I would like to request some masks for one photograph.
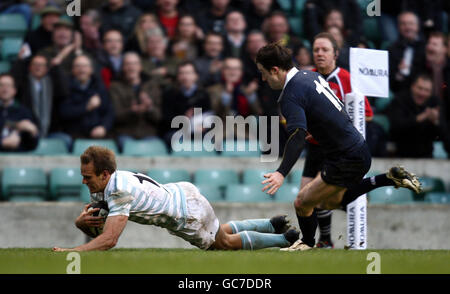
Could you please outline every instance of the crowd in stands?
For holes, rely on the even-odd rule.
[[[170,147],[171,135],[177,130],[170,128],[173,117],[183,115],[194,121],[194,108],[201,108],[202,112],[219,116],[279,116],[277,101],[280,92],[273,90],[262,81],[254,60],[259,49],[269,42],[281,42],[292,50],[295,63],[299,69],[314,70],[318,67],[314,55],[316,34],[328,32],[337,43],[336,66],[349,70],[349,47],[356,47],[389,50],[390,98],[367,97],[373,110],[374,119],[367,119],[367,138],[374,156],[387,157],[432,158],[434,142],[441,142],[450,155],[450,71],[449,20],[450,0],[380,0],[381,15],[369,19],[365,8],[370,1],[356,0],[80,0],[81,16],[69,17],[65,8],[72,1],[56,0],[9,0],[0,2],[0,15],[22,14],[28,28],[19,51],[10,61],[10,69],[0,74],[0,108],[1,152],[24,151],[35,149],[40,138],[60,138],[71,149],[76,138],[115,139],[120,149],[129,140],[150,140],[161,137]],[[279,125],[281,146],[287,140],[282,118]],[[389,128],[384,128],[377,117],[386,117]],[[0,35],[0,48],[5,37]],[[374,30],[381,33],[377,36],[372,36]],[[252,139],[246,133],[242,139]],[[381,106],[380,100],[389,101]]]

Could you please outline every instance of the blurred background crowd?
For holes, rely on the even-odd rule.
[[[280,93],[262,82],[254,61],[259,48],[270,42],[281,42],[292,50],[295,63],[299,69],[315,69],[321,57],[315,47],[314,37],[321,32],[331,33],[337,44],[336,67],[349,70],[349,47],[356,47],[389,50],[390,96],[386,98],[367,97],[373,111],[367,121],[367,139],[374,157],[432,158],[440,151],[450,153],[450,75],[449,20],[450,0],[380,0],[381,16],[369,17],[366,11],[369,0],[91,0],[79,0],[81,16],[69,17],[65,8],[74,1],[54,0],[0,1],[0,108],[1,152],[27,152],[36,148],[41,138],[61,139],[70,151],[76,139],[114,139],[121,152],[127,140],[163,140],[170,149],[170,139],[176,129],[171,128],[172,119],[181,114],[195,121],[194,108],[201,107],[203,115],[232,116],[278,116],[277,99]],[[286,137],[282,118],[279,126],[281,153]],[[242,139],[257,139],[246,133]]]

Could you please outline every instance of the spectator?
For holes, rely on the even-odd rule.
[[[307,0],[305,4],[304,19],[304,29],[310,42],[312,42],[315,36],[324,29],[326,29],[326,21],[328,26],[333,26],[339,23],[339,27],[343,30],[343,34],[349,41],[351,46],[355,46],[362,33],[362,17],[359,5],[355,0]]]
[[[396,156],[414,158],[431,158],[433,151],[433,141],[437,139],[441,139],[446,129],[440,109],[441,105],[439,99],[433,95],[433,83],[431,77],[425,74],[420,74],[414,79],[409,91],[403,92],[392,101],[388,109],[388,113],[391,127],[391,138],[396,144]]]
[[[147,37],[147,47],[145,59],[143,60],[143,64],[144,72],[153,78],[157,79],[161,84],[163,86],[167,86],[172,82],[175,75],[177,60],[173,57],[167,56],[167,52],[168,40],[164,35],[161,29],[157,28],[149,31]]]
[[[192,121],[194,120],[194,108],[201,108],[203,114],[207,113],[211,108],[210,105],[210,99],[208,94],[198,83],[198,75],[195,66],[192,62],[187,61],[179,64],[177,68],[176,80],[177,82],[175,86],[165,91],[163,95],[163,115],[165,130],[164,138],[169,145],[172,136],[175,131],[171,129],[171,122],[173,118],[179,115],[184,115]],[[194,127],[192,131],[196,128]]]
[[[60,19],[57,23],[54,24],[53,37],[52,36],[53,41],[52,45],[41,50],[38,54],[44,56],[50,60],[50,66],[61,66],[65,73],[70,74],[73,60],[77,56],[82,54],[82,45],[81,34],[78,32],[74,32],[73,28],[73,24],[68,20],[64,19]]]
[[[339,54],[337,58],[336,62],[338,66],[348,70],[350,69],[350,49],[341,31],[338,27],[332,26],[327,29],[327,32],[331,34],[336,41],[338,48]]]
[[[263,25],[263,31],[266,35],[267,39],[269,43],[277,42],[281,41],[283,45],[291,49],[293,49],[303,44],[302,43],[301,40],[294,36],[290,34],[290,28],[289,23],[284,13],[278,11],[274,11],[269,18],[267,18]]]
[[[14,78],[8,74],[0,74],[0,131],[1,129],[0,151],[29,151],[35,149],[38,143],[39,132],[37,127],[33,121],[33,117],[31,111],[25,107],[15,102],[16,88],[14,82]]]
[[[236,10],[228,13],[225,19],[225,44],[224,53],[225,57],[232,57],[241,58],[243,53],[246,36],[245,32],[246,28],[246,22],[243,14]]]
[[[259,104],[260,104],[262,113],[267,116],[278,116],[278,111],[277,100],[280,94],[280,91],[275,91],[270,88],[267,83],[263,82],[259,71],[255,62],[258,50],[267,44],[267,41],[262,31],[254,30],[249,32],[247,39],[243,61],[244,74],[243,81],[247,87],[255,89]]]
[[[157,12],[158,17],[160,22],[165,29],[167,37],[170,39],[174,38],[176,33],[176,29],[178,25],[179,17],[179,13],[177,8],[179,0],[156,0]]]
[[[424,32],[439,31],[444,31],[444,21],[443,12],[445,9],[444,5],[449,3],[448,1],[436,0],[432,1],[426,0],[391,1],[389,0],[380,0],[381,14],[380,16],[376,18],[380,27],[383,39],[391,43],[395,42],[398,38],[398,33],[396,17],[398,15],[403,11],[410,11],[419,16],[418,17],[419,26],[424,28]]]
[[[86,55],[82,55],[75,58],[72,70],[72,77],[70,81],[70,95],[63,100],[59,107],[59,111],[64,132],[70,135],[72,139],[79,138],[84,138],[101,139],[107,137],[108,133],[112,126],[114,117],[113,108],[106,90],[101,80],[95,76],[92,62]],[[70,150],[72,142],[66,142]]]
[[[31,60],[28,66],[21,71],[17,73],[16,79],[18,87],[17,96],[17,100],[24,106],[32,111],[33,119],[37,124],[39,129],[40,138],[53,137],[54,133],[59,132],[58,104],[68,95],[64,77],[59,67],[54,67],[50,69],[47,59],[41,55],[35,55]],[[22,64],[15,64],[16,70]]]
[[[302,70],[312,70],[314,67],[312,62],[312,58],[311,53],[307,47],[303,46],[299,46],[294,52],[294,58],[298,68]]]
[[[446,127],[450,126],[450,88],[449,90],[450,82],[450,58],[447,54],[449,45],[448,45],[446,36],[438,31],[430,34],[426,47],[426,67],[427,71],[433,78],[433,94],[438,97],[439,97],[442,105],[442,112],[446,120]],[[443,139],[445,144],[445,146],[448,154],[450,154],[450,134],[448,131]]]
[[[260,74],[255,62],[257,54],[260,48],[267,44],[267,40],[262,32],[257,30],[252,30],[254,31],[250,31],[247,37],[245,51],[243,59],[244,71],[244,82],[249,83],[259,78]],[[260,86],[262,86],[267,83],[261,83]]]
[[[247,14],[246,12],[246,17],[249,30],[261,30],[265,18],[269,17],[271,12],[276,10],[280,8],[277,1],[271,0],[251,0],[250,8]]]
[[[127,42],[131,35],[132,36],[134,27],[137,19],[140,17],[141,11],[132,5],[125,3],[125,0],[108,0],[108,3],[103,6],[101,10],[101,19],[102,21],[101,32],[105,32],[114,29],[119,30],[126,39]]]
[[[170,51],[172,52],[172,56],[175,56],[179,61],[192,60],[196,59],[199,55],[201,40],[204,38],[202,30],[197,26],[194,17],[188,14],[180,16],[175,35],[172,41]]]
[[[0,4],[0,14],[22,14],[29,28],[31,25],[32,15],[32,11],[30,6],[29,5],[29,4],[24,3],[23,4],[21,0],[2,0]]]
[[[210,0],[210,5],[199,12],[197,18],[197,22],[205,34],[211,31],[221,34],[225,34],[225,18],[229,10],[230,0]]]
[[[160,121],[162,117],[161,104],[161,95],[159,87],[142,72],[142,64],[139,55],[133,52],[127,52],[123,58],[123,72],[122,79],[111,82],[110,92],[111,100],[114,106],[115,116],[114,133],[118,140],[119,146],[122,151],[126,140],[133,139],[139,139],[148,140],[154,138],[157,134]]]
[[[346,43],[351,44],[352,46],[356,45],[361,37],[362,32],[355,31],[349,30],[345,27],[344,18],[342,11],[338,9],[331,9],[327,14],[326,12],[324,23],[324,28],[323,26],[324,31],[328,31],[329,28],[334,27],[338,28],[342,34],[342,36]]]
[[[118,80],[120,76],[121,72],[123,57],[123,37],[119,30],[110,30],[105,33],[103,39],[103,49],[97,57],[97,61],[99,62],[101,69],[101,73],[102,79],[105,85],[108,89],[112,80]]]
[[[158,28],[162,28],[156,15],[152,13],[143,13],[139,18],[135,25],[134,32],[133,36],[131,37],[126,45],[126,51],[133,51],[141,55],[146,51],[146,36],[147,32],[153,29]]]
[[[409,87],[411,77],[415,75],[422,68],[425,43],[421,38],[419,32],[420,32],[419,19],[413,12],[402,12],[398,17],[398,28],[400,35],[398,40],[389,47],[389,54],[390,84],[391,90],[397,93],[402,90]]]
[[[80,28],[81,30],[83,47],[90,55],[95,56],[98,54],[102,47],[100,32],[101,22],[99,11],[90,9],[86,11],[81,15],[80,20]]]
[[[447,54],[448,48],[447,39],[444,34],[439,32],[435,32],[430,34],[427,42],[425,51],[426,67],[427,70],[432,77],[433,81],[433,95],[437,96],[442,100],[446,100],[450,99],[450,92],[449,88],[450,84],[450,60]],[[446,114],[450,115],[450,113]]]
[[[222,71],[222,76],[223,80],[220,84],[214,85],[207,89],[211,97],[213,111],[217,114],[224,120],[226,116],[230,115],[235,116],[239,115],[245,117],[252,115],[258,115],[262,114],[262,110],[260,107],[258,100],[257,93],[258,84],[254,82],[246,86],[243,83],[243,67],[241,59],[229,57],[224,60],[224,65]],[[227,138],[232,130],[225,130],[225,135]]]
[[[41,16],[41,22],[40,26],[36,29],[28,33],[25,38],[25,45],[26,49],[23,46],[20,54],[22,59],[27,57],[38,52],[42,49],[52,45],[53,40],[52,38],[53,34],[54,26],[59,20],[62,13],[60,9],[56,7],[50,6],[43,9],[40,14]],[[27,55],[24,50],[29,51]]]
[[[223,48],[223,39],[221,35],[215,32],[211,32],[206,35],[204,43],[204,54],[198,58],[194,62],[196,67],[198,71],[200,81],[205,88],[213,84],[220,82],[221,76],[221,71],[223,64],[222,56]]]

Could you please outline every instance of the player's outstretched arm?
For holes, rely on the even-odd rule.
[[[104,228],[103,233],[98,236],[89,242],[83,245],[70,249],[55,247],[52,251],[82,251],[103,250],[107,250],[113,248],[116,244],[122,232],[125,227],[128,220],[128,216],[120,215],[115,216],[111,216],[106,219],[105,227]]]
[[[305,145],[305,139],[306,133],[304,129],[297,128],[290,136],[286,144],[284,152],[282,161],[279,167],[276,172],[263,175],[267,179],[262,182],[262,184],[268,184],[261,190],[263,191],[267,190],[267,193],[273,195],[279,188],[282,184],[285,178],[289,173],[292,168],[298,159]]]

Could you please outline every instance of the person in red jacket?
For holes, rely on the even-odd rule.
[[[346,70],[337,66],[336,62],[339,53],[337,43],[330,33],[321,33],[315,36],[313,44],[313,57],[315,68],[312,70],[321,74],[328,83],[330,87],[339,99],[345,103],[345,95],[352,92],[350,77],[350,73]],[[310,136],[308,136],[307,153],[301,183],[301,187],[305,186],[314,179],[322,167],[324,157],[322,154],[317,142]],[[331,240],[331,223],[332,211],[328,210],[316,210],[320,232],[319,242],[315,246],[319,248],[333,248],[333,244]],[[373,117],[373,112],[369,102],[365,97],[365,111],[366,121],[370,121]]]

